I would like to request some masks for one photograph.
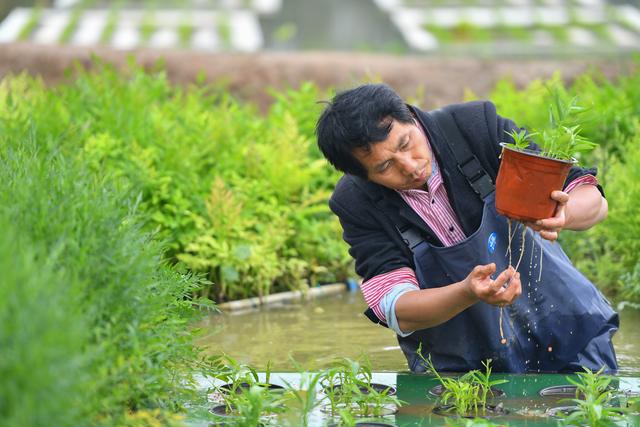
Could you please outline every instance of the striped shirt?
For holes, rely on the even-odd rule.
[[[397,191],[403,199],[431,229],[444,246],[452,246],[461,242],[467,237],[464,233],[457,216],[450,204],[436,159],[432,154],[431,159],[432,173],[427,182],[427,190],[416,189]],[[398,324],[387,320],[387,313],[395,314],[395,306],[391,311],[381,303],[386,295],[396,286],[402,284],[411,284],[413,288],[409,287],[405,292],[420,289],[414,270],[408,267],[404,267],[378,275],[362,283],[361,290],[367,304],[382,322]],[[585,175],[574,180],[563,190],[568,193],[579,185],[597,185],[597,179],[592,175]]]

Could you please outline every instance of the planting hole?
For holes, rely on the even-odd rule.
[[[562,385],[558,386],[553,386],[545,388],[539,391],[539,395],[543,397],[575,397],[577,388],[576,386],[568,385]]]

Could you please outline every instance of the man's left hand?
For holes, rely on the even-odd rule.
[[[540,233],[541,237],[552,242],[558,239],[560,231],[565,227],[567,222],[566,217],[566,206],[570,195],[562,191],[553,191],[549,197],[557,202],[557,206],[553,217],[532,222],[526,222],[525,225]]]

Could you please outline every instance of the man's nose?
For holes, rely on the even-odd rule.
[[[403,173],[406,175],[412,175],[416,173],[417,166],[417,161],[416,161],[410,156],[404,156],[400,159],[399,160],[399,164]]]

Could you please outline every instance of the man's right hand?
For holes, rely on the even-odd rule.
[[[496,272],[496,265],[492,263],[485,265],[477,265],[463,281],[465,290],[473,297],[492,305],[500,307],[511,304],[520,296],[522,291],[520,278],[520,274],[511,266],[501,272],[495,280],[490,277]]]
[[[409,291],[401,295],[396,302],[395,309],[399,327],[404,333],[436,326],[445,322],[480,300],[496,306],[502,306],[512,304],[521,293],[520,275],[512,266],[501,273],[494,281],[491,276],[496,270],[496,264],[477,265],[466,278],[459,282],[446,286]]]

